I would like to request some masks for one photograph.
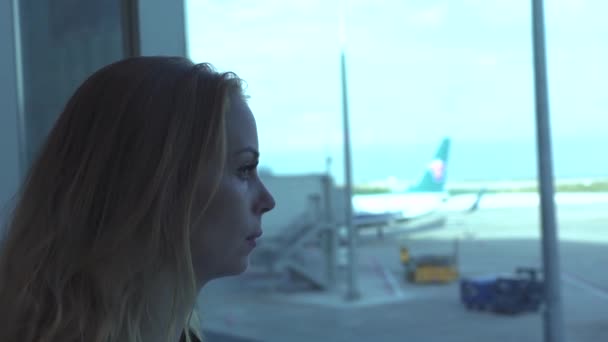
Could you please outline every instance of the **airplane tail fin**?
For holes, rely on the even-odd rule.
[[[447,165],[451,140],[448,138],[444,138],[432,161],[428,166],[421,180],[415,185],[409,188],[409,192],[444,192],[447,175]]]

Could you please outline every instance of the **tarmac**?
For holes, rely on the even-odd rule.
[[[508,316],[485,312],[469,311],[460,303],[458,282],[445,285],[414,285],[405,281],[403,268],[399,260],[399,247],[405,244],[413,255],[428,254],[450,254],[454,252],[454,239],[458,240],[458,258],[461,277],[512,272],[519,266],[541,268],[540,220],[537,202],[507,199],[525,205],[496,205],[500,200],[495,197],[473,214],[451,213],[444,229],[407,234],[367,242],[358,249],[358,286],[360,298],[354,301],[346,299],[346,267],[340,267],[335,288],[330,291],[278,291],[277,286],[282,280],[249,271],[240,276],[216,280],[205,287],[199,299],[200,315],[207,342],[270,341],[298,342],[303,341],[366,341],[543,341],[543,325],[542,312]],[[567,200],[558,203],[558,222],[560,234],[561,287],[563,300],[566,342],[605,341],[608,337],[608,204],[596,197],[588,201]],[[319,256],[312,249],[308,261],[317,264]]]

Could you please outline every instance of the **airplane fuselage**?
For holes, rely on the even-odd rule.
[[[406,192],[404,193],[376,194],[370,195],[354,195],[352,202],[355,215],[376,214],[394,213],[406,218],[416,218],[433,212],[439,209],[447,197],[447,193],[437,192]]]

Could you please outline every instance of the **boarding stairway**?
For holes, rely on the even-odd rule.
[[[320,209],[319,196],[311,196],[309,206],[304,212],[297,216],[276,236],[261,239],[255,251],[251,256],[251,267],[261,269],[271,275],[281,275],[283,279],[287,278],[294,282],[305,283],[310,289],[325,290],[332,286],[332,277],[330,269],[335,259],[336,244],[335,239],[335,228],[328,223]]]

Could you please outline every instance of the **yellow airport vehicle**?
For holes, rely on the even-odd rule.
[[[405,268],[405,277],[407,281],[418,284],[449,283],[459,279],[458,264],[458,241],[455,241],[454,251],[453,255],[431,255],[411,256],[408,247],[402,246],[400,250],[400,259]]]

